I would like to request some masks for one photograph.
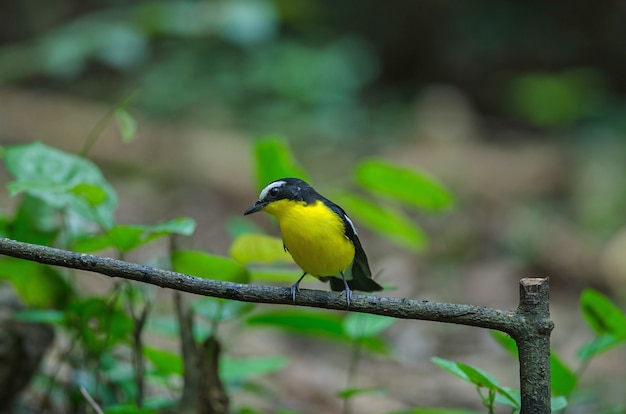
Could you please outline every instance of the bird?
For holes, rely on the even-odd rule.
[[[349,308],[353,290],[368,292],[380,291],[384,288],[373,280],[367,257],[359,239],[356,228],[351,220],[342,208],[320,194],[306,182],[297,178],[281,178],[270,183],[261,191],[257,201],[245,211],[244,216],[264,210],[277,218],[282,236],[284,249],[291,254],[294,261],[302,269],[303,274],[291,287],[292,298],[295,303],[300,282],[308,274],[324,282],[330,282],[330,290],[345,293]]]

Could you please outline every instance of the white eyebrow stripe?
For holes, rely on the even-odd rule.
[[[268,194],[271,189],[284,186],[287,182],[280,180],[282,181],[276,181],[271,183],[264,188],[261,192],[259,196],[259,200],[262,200],[266,198]]]
[[[354,234],[358,236],[358,233],[356,228],[350,218],[345,214],[344,213],[344,217],[348,222],[352,228],[354,232]]]

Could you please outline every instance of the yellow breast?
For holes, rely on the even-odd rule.
[[[345,236],[343,223],[342,219],[320,201],[308,204],[286,200],[279,200],[266,206],[264,210],[277,217],[280,227],[284,243],[296,263],[307,273],[314,276],[334,276],[347,269],[353,261],[355,252],[353,243]]]

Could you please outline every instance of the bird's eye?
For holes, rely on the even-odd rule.
[[[275,188],[271,188],[269,192],[270,195],[275,197],[276,196],[277,196],[279,192],[279,188],[277,187],[273,187]]]

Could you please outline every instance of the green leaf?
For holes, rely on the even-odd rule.
[[[370,394],[385,395],[387,391],[386,389],[378,387],[369,387],[365,388],[349,388],[341,390],[337,393],[337,397],[344,399],[350,399],[356,396],[364,394]]]
[[[13,239],[35,244],[48,246],[52,245],[59,231],[60,223],[58,219],[58,212],[49,205],[37,198],[27,195],[21,199],[21,201],[13,222],[10,228],[10,232],[9,236]]]
[[[343,319],[343,325],[346,335],[353,340],[377,336],[396,322],[397,320],[394,318],[378,315],[359,313],[350,313]]]
[[[220,377],[227,383],[235,383],[242,382],[249,379],[279,371],[286,367],[288,361],[286,357],[280,356],[265,357],[245,358],[233,358],[225,356],[221,358],[219,368]]]
[[[577,381],[576,375],[572,371],[552,350],[550,355],[551,375],[551,388],[554,395],[569,395],[576,385]],[[516,357],[518,356],[518,350],[515,341],[509,336],[501,332],[495,331],[490,331],[492,336],[503,348]]]
[[[69,300],[73,296],[74,292],[71,286],[56,268],[51,267],[34,262],[10,257],[2,257],[0,260],[0,280],[5,280],[12,284],[15,290],[29,307],[42,308],[51,308],[64,306]]]
[[[626,339],[626,315],[608,298],[604,295],[592,289],[585,289],[581,295],[580,304],[581,310],[583,317],[591,329],[597,334],[609,334],[619,338]]]
[[[142,353],[154,366],[158,372],[164,375],[176,375],[183,376],[183,363],[182,358],[178,355],[169,351],[164,350],[151,347],[144,346]]]
[[[195,228],[195,221],[192,219],[181,217],[169,221],[152,225],[117,225],[108,230],[105,234],[97,235],[86,235],[76,240],[73,246],[74,250],[81,252],[88,252],[105,249],[111,247],[120,251],[126,253],[151,242],[160,237],[172,234],[177,234],[188,235],[192,234]]]
[[[105,238],[109,246],[113,247],[122,252],[128,252],[146,243],[149,235],[144,232],[144,229],[138,226],[118,225],[112,228],[106,233]]]
[[[279,262],[286,263],[294,263],[291,255],[285,251],[282,240],[278,238],[261,234],[243,234],[235,239],[230,248],[230,256],[238,262],[243,264],[256,263],[267,263],[267,264]]]
[[[114,220],[113,212],[117,206],[117,194],[104,178],[96,165],[85,159],[47,146],[38,142],[30,144],[8,147],[5,156],[5,165],[10,174],[14,177],[15,181],[9,184],[9,188],[12,193],[24,192],[42,200],[56,209],[66,209],[89,221],[96,223],[107,228],[112,227]],[[95,205],[90,204],[89,197],[94,198],[100,197],[92,194],[86,198],[78,186],[84,184],[100,188],[106,195],[105,200]]]
[[[483,387],[490,390],[494,390],[514,404],[517,403],[516,397],[509,389],[500,386],[495,378],[486,372],[477,368],[461,363],[447,360],[437,357],[432,357],[431,361],[445,370],[462,379],[479,387]]]
[[[467,374],[460,368],[458,363],[453,361],[448,360],[438,357],[432,357],[431,360],[434,364],[438,365],[441,368],[462,379],[468,382],[472,382]]]
[[[566,398],[562,396],[558,396],[560,397],[552,397],[551,400],[551,411],[554,412],[561,410],[562,410],[568,406],[568,402]]]
[[[486,388],[491,389],[495,389],[499,388],[499,384],[495,378],[489,374],[483,371],[468,365],[461,363],[457,363],[458,368],[464,373],[465,373],[470,381],[477,386]]]
[[[620,338],[610,334],[602,334],[593,339],[585,344],[578,350],[577,355],[580,359],[584,361],[590,359],[595,356],[607,351],[623,342],[624,342],[624,338]]]
[[[180,334],[180,329],[177,318],[173,316],[159,316],[155,317],[148,318],[147,329],[151,332],[153,332],[157,334],[169,336],[173,338],[178,338]]]
[[[119,405],[111,406],[103,409],[104,414],[156,414],[159,410],[155,408],[140,408],[134,405],[128,404],[121,404]]]
[[[356,177],[359,184],[364,188],[375,193],[406,203],[413,207],[436,212],[452,207],[454,200],[452,194],[441,184],[424,173],[395,166],[385,161],[377,159],[372,159],[363,162],[356,168]]]
[[[394,411],[386,414],[484,414],[484,411],[477,411],[460,409],[442,408],[415,408],[417,409],[412,409],[400,411]]]
[[[517,413],[521,407],[521,395],[519,390],[515,390],[507,387],[501,387],[500,390],[504,392],[497,394],[494,400],[495,403],[507,406],[512,408],[518,411],[513,411]]]
[[[15,312],[12,317],[18,321],[35,323],[54,324],[62,324],[65,320],[65,313],[61,311],[50,309],[26,309]]]
[[[233,240],[244,234],[257,233],[263,233],[263,230],[257,225],[251,221],[246,218],[240,217],[229,217],[226,221],[226,228],[229,236]]]
[[[203,317],[212,321],[221,322],[238,318],[254,310],[255,304],[230,300],[207,297],[194,301],[191,306],[195,313]]]
[[[106,348],[111,348],[119,342],[127,341],[133,330],[134,324],[129,315],[115,303],[104,297],[89,297],[85,298],[77,298],[70,303],[66,310],[66,327],[73,330],[80,335],[80,338],[84,345],[89,351],[99,353]]]
[[[398,244],[415,252],[423,250],[426,246],[428,241],[426,236],[419,226],[405,215],[402,211],[387,207],[375,204],[365,199],[352,194],[348,194],[344,193],[333,196],[339,204],[347,211],[350,216],[370,229],[389,238]]]
[[[594,112],[604,99],[605,89],[603,74],[593,69],[574,68],[558,73],[536,72],[525,73],[515,77],[511,83],[509,94],[511,108],[516,114],[541,127],[558,127],[570,125],[586,115]]]
[[[311,311],[293,310],[277,310],[254,314],[247,318],[247,323],[253,326],[257,326],[261,325],[277,327],[292,332],[319,337],[324,337],[342,340],[348,339],[344,332],[342,319],[334,314]]]
[[[86,183],[80,183],[71,188],[69,191],[77,196],[82,198],[86,200],[91,206],[97,206],[104,202],[107,198],[107,194],[100,186],[92,184]]]
[[[518,353],[517,345],[514,339],[508,335],[504,333],[499,331],[491,330],[490,332],[491,336],[495,339],[497,343],[501,345],[504,350],[517,357]]]
[[[301,276],[302,272],[293,268],[264,267],[257,268],[256,266],[249,269],[251,277],[251,280],[259,282],[286,283],[293,283]]]
[[[203,252],[195,251],[177,251],[172,254],[172,264],[174,271],[203,278],[241,283],[248,283],[250,278],[248,271],[241,265],[230,258],[208,254]]]
[[[123,142],[128,143],[133,141],[135,137],[137,130],[137,123],[135,119],[126,109],[122,108],[115,109],[115,116],[122,138]]]
[[[284,140],[271,136],[267,136],[257,140],[254,148],[256,167],[256,173],[258,188],[262,189],[269,183],[277,179],[289,177],[300,178],[308,182],[308,178],[305,172],[296,162]]]
[[[569,396],[575,388],[577,384],[577,378],[575,374],[558,356],[554,351],[551,351],[550,358],[552,395]]]

